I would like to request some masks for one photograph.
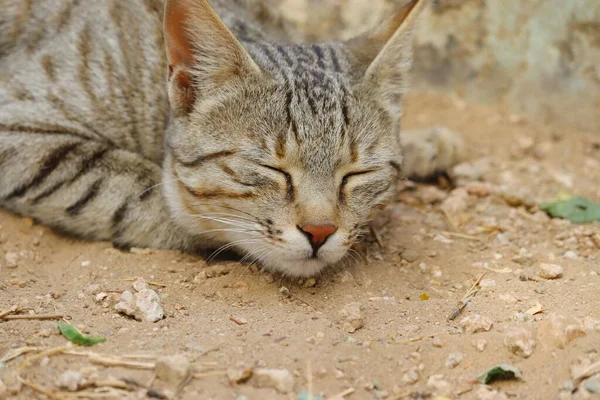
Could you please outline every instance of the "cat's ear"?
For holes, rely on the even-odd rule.
[[[364,86],[376,95],[380,96],[386,107],[389,107],[391,112],[400,111],[400,100],[406,89],[408,76],[412,61],[412,33],[415,23],[415,19],[423,8],[427,0],[410,0],[390,18],[374,29],[347,41],[345,45],[355,57],[358,63],[356,67],[361,75]]]
[[[252,74],[261,73],[259,68],[241,44],[223,22],[206,0],[167,0],[165,4],[164,31],[169,69],[169,97],[173,111],[188,114],[199,96],[209,95],[211,91],[229,83],[234,80]]]

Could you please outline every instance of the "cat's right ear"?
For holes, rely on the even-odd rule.
[[[354,56],[357,62],[355,66],[362,80],[363,86],[380,99],[393,115],[399,113],[400,99],[407,87],[407,76],[411,66],[412,58],[412,34],[417,16],[428,1],[424,0],[408,0],[396,13],[377,27],[345,42],[345,46]]]
[[[200,96],[210,95],[212,91],[237,79],[253,74],[259,74],[260,70],[245,49],[223,22],[206,0],[167,0],[165,4],[164,31],[169,69],[169,100],[175,115],[184,115],[189,113]]]

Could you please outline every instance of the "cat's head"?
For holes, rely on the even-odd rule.
[[[262,42],[239,42],[205,0],[167,0],[165,16],[165,33],[169,63],[168,91],[173,117],[167,135],[167,152],[165,160],[165,186],[171,212],[178,223],[201,240],[237,249],[266,267],[293,276],[309,276],[344,258],[368,221],[394,194],[402,161],[399,142],[400,101],[405,87],[410,61],[410,27],[422,0],[413,0],[378,28],[347,42],[312,45],[284,45]]]

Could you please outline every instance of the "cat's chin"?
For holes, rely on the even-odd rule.
[[[263,261],[264,267],[269,270],[280,273],[286,276],[302,278],[314,276],[321,272],[325,268],[330,264],[320,259],[307,259],[305,260],[278,260],[280,261],[272,260],[267,260]]]

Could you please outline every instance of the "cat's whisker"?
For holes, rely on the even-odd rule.
[[[243,243],[251,243],[260,242],[261,240],[262,239],[255,238],[253,239],[241,239],[236,241],[230,242],[220,247],[216,250],[208,257],[206,262],[208,263],[210,262],[220,254],[223,252],[236,246]]]
[[[256,229],[255,230],[256,226],[252,226],[242,221],[237,221],[230,219],[226,219],[214,217],[210,217],[202,215],[192,215],[192,217],[199,219],[203,219],[212,221],[236,227],[250,230],[260,232],[260,230]]]
[[[246,211],[241,210],[234,207],[221,205],[220,204],[204,203],[197,203],[198,205],[214,207],[219,207],[227,209],[234,211],[236,211],[249,216],[253,218],[257,221],[260,219],[256,216]]]
[[[154,185],[147,188],[138,195],[137,196],[137,197],[141,197],[142,196],[148,192],[156,188],[169,182],[180,181],[182,180],[178,178],[172,178],[174,179],[164,180]]]

